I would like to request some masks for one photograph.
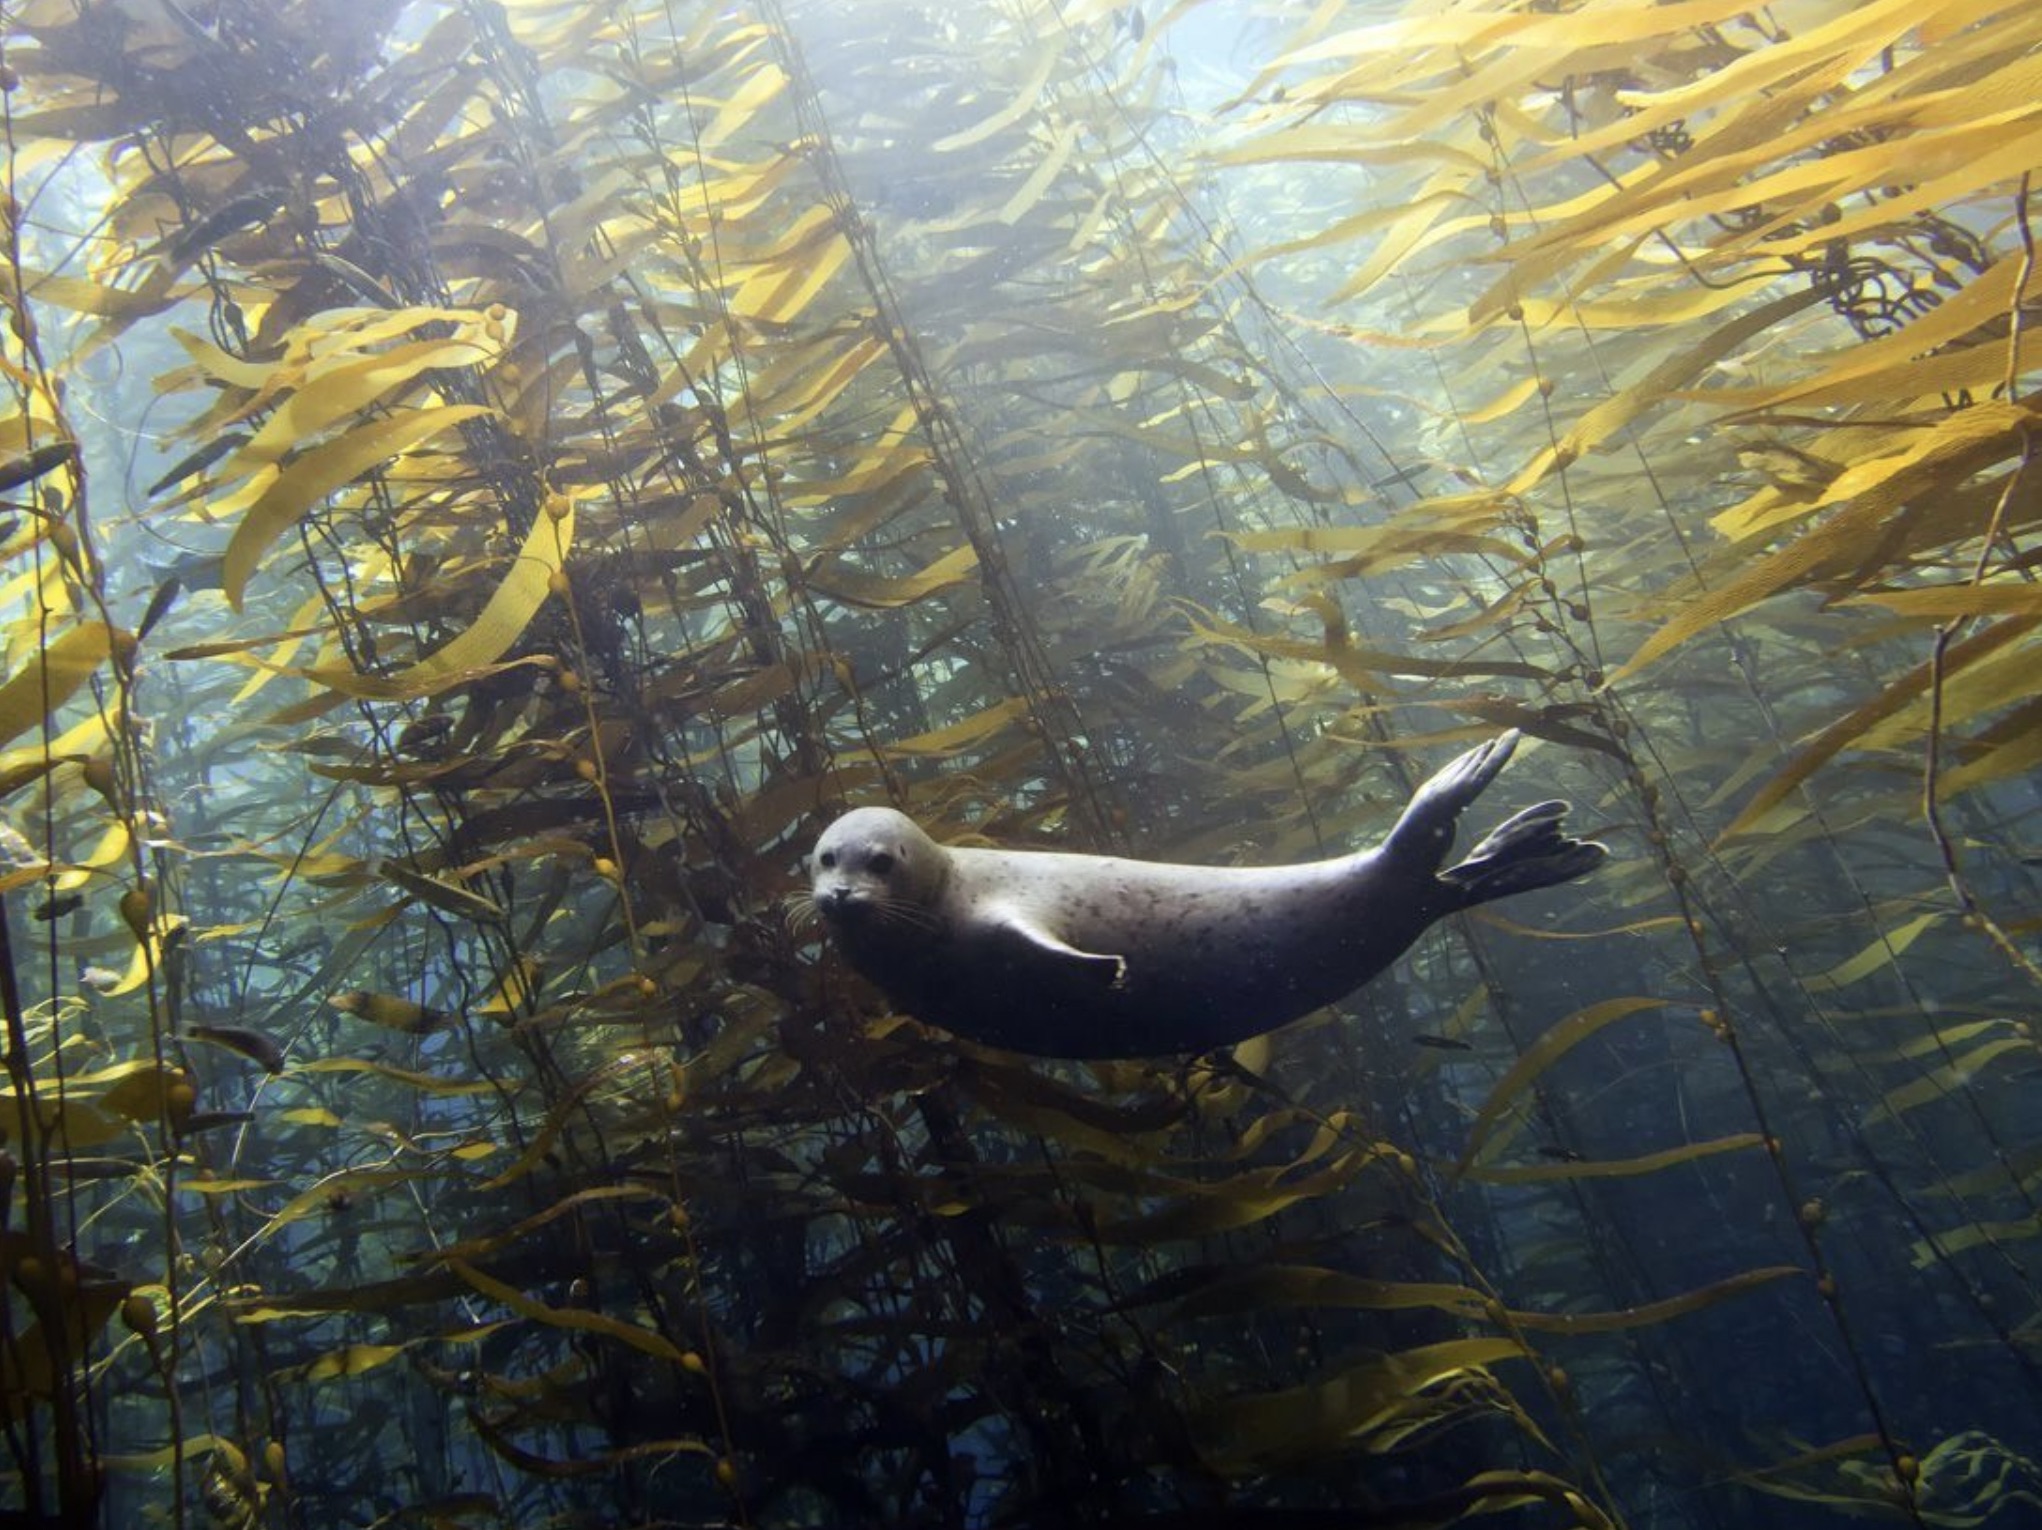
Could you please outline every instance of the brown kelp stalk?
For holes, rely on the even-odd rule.
[[[1967,624],[1960,620],[1937,626],[1931,648],[1929,690],[1930,718],[1926,735],[1922,793],[1922,812],[1967,926],[1978,930],[2012,966],[2037,985],[2042,987],[2042,967],[2025,953],[1980,900],[1963,871],[1955,847],[1943,824],[1940,788],[1945,666],[1950,643]],[[2001,396],[2010,404],[2018,398],[2028,285],[2035,268],[2036,244],[2029,213],[2032,172],[2024,171],[2015,198],[2014,217],[2020,240],[2021,261],[2008,308],[2007,361]],[[1973,590],[1982,588],[2003,534],[2007,512],[2034,461],[2037,441],[2032,425],[2023,431],[2018,456],[2008,472],[1981,539],[1968,584]]]

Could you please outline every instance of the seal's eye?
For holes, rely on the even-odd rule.
[[[872,874],[882,877],[890,875],[895,865],[895,858],[892,854],[882,851],[873,854],[868,861],[868,868]]]
[[[818,862],[821,868],[825,870],[833,869],[837,858],[834,852],[822,852],[818,857]]]

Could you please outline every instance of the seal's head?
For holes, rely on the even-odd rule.
[[[927,924],[928,910],[941,893],[950,868],[945,850],[922,831],[911,818],[889,807],[858,808],[836,819],[821,835],[810,858],[811,886],[815,908],[836,928],[875,921]]]

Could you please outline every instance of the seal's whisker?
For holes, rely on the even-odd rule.
[[[814,924],[818,916],[816,904],[812,893],[805,891],[795,891],[785,896],[782,901],[790,931],[800,933]]]
[[[938,916],[928,908],[910,899],[887,897],[875,900],[874,907],[881,916],[890,922],[932,931],[939,927],[941,922]]]

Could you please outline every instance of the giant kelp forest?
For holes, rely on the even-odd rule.
[[[1485,0],[1247,6],[1048,0],[5,0],[0,223],[0,896],[0,1510],[20,1526],[1148,1526],[2016,1527],[2042,1516],[2042,1098],[2034,1029],[2042,969],[2042,471],[2034,168],[2042,167],[2042,9],[2025,0]],[[1613,856],[1597,876],[1447,925],[1347,1006],[1219,1056],[1085,1067],[982,1051],[897,1015],[832,959],[797,898],[807,844],[848,803],[895,802],[945,838],[1225,861],[1299,858],[1375,840],[1425,772],[1506,726],[1528,741],[1476,820],[1558,794]]]

